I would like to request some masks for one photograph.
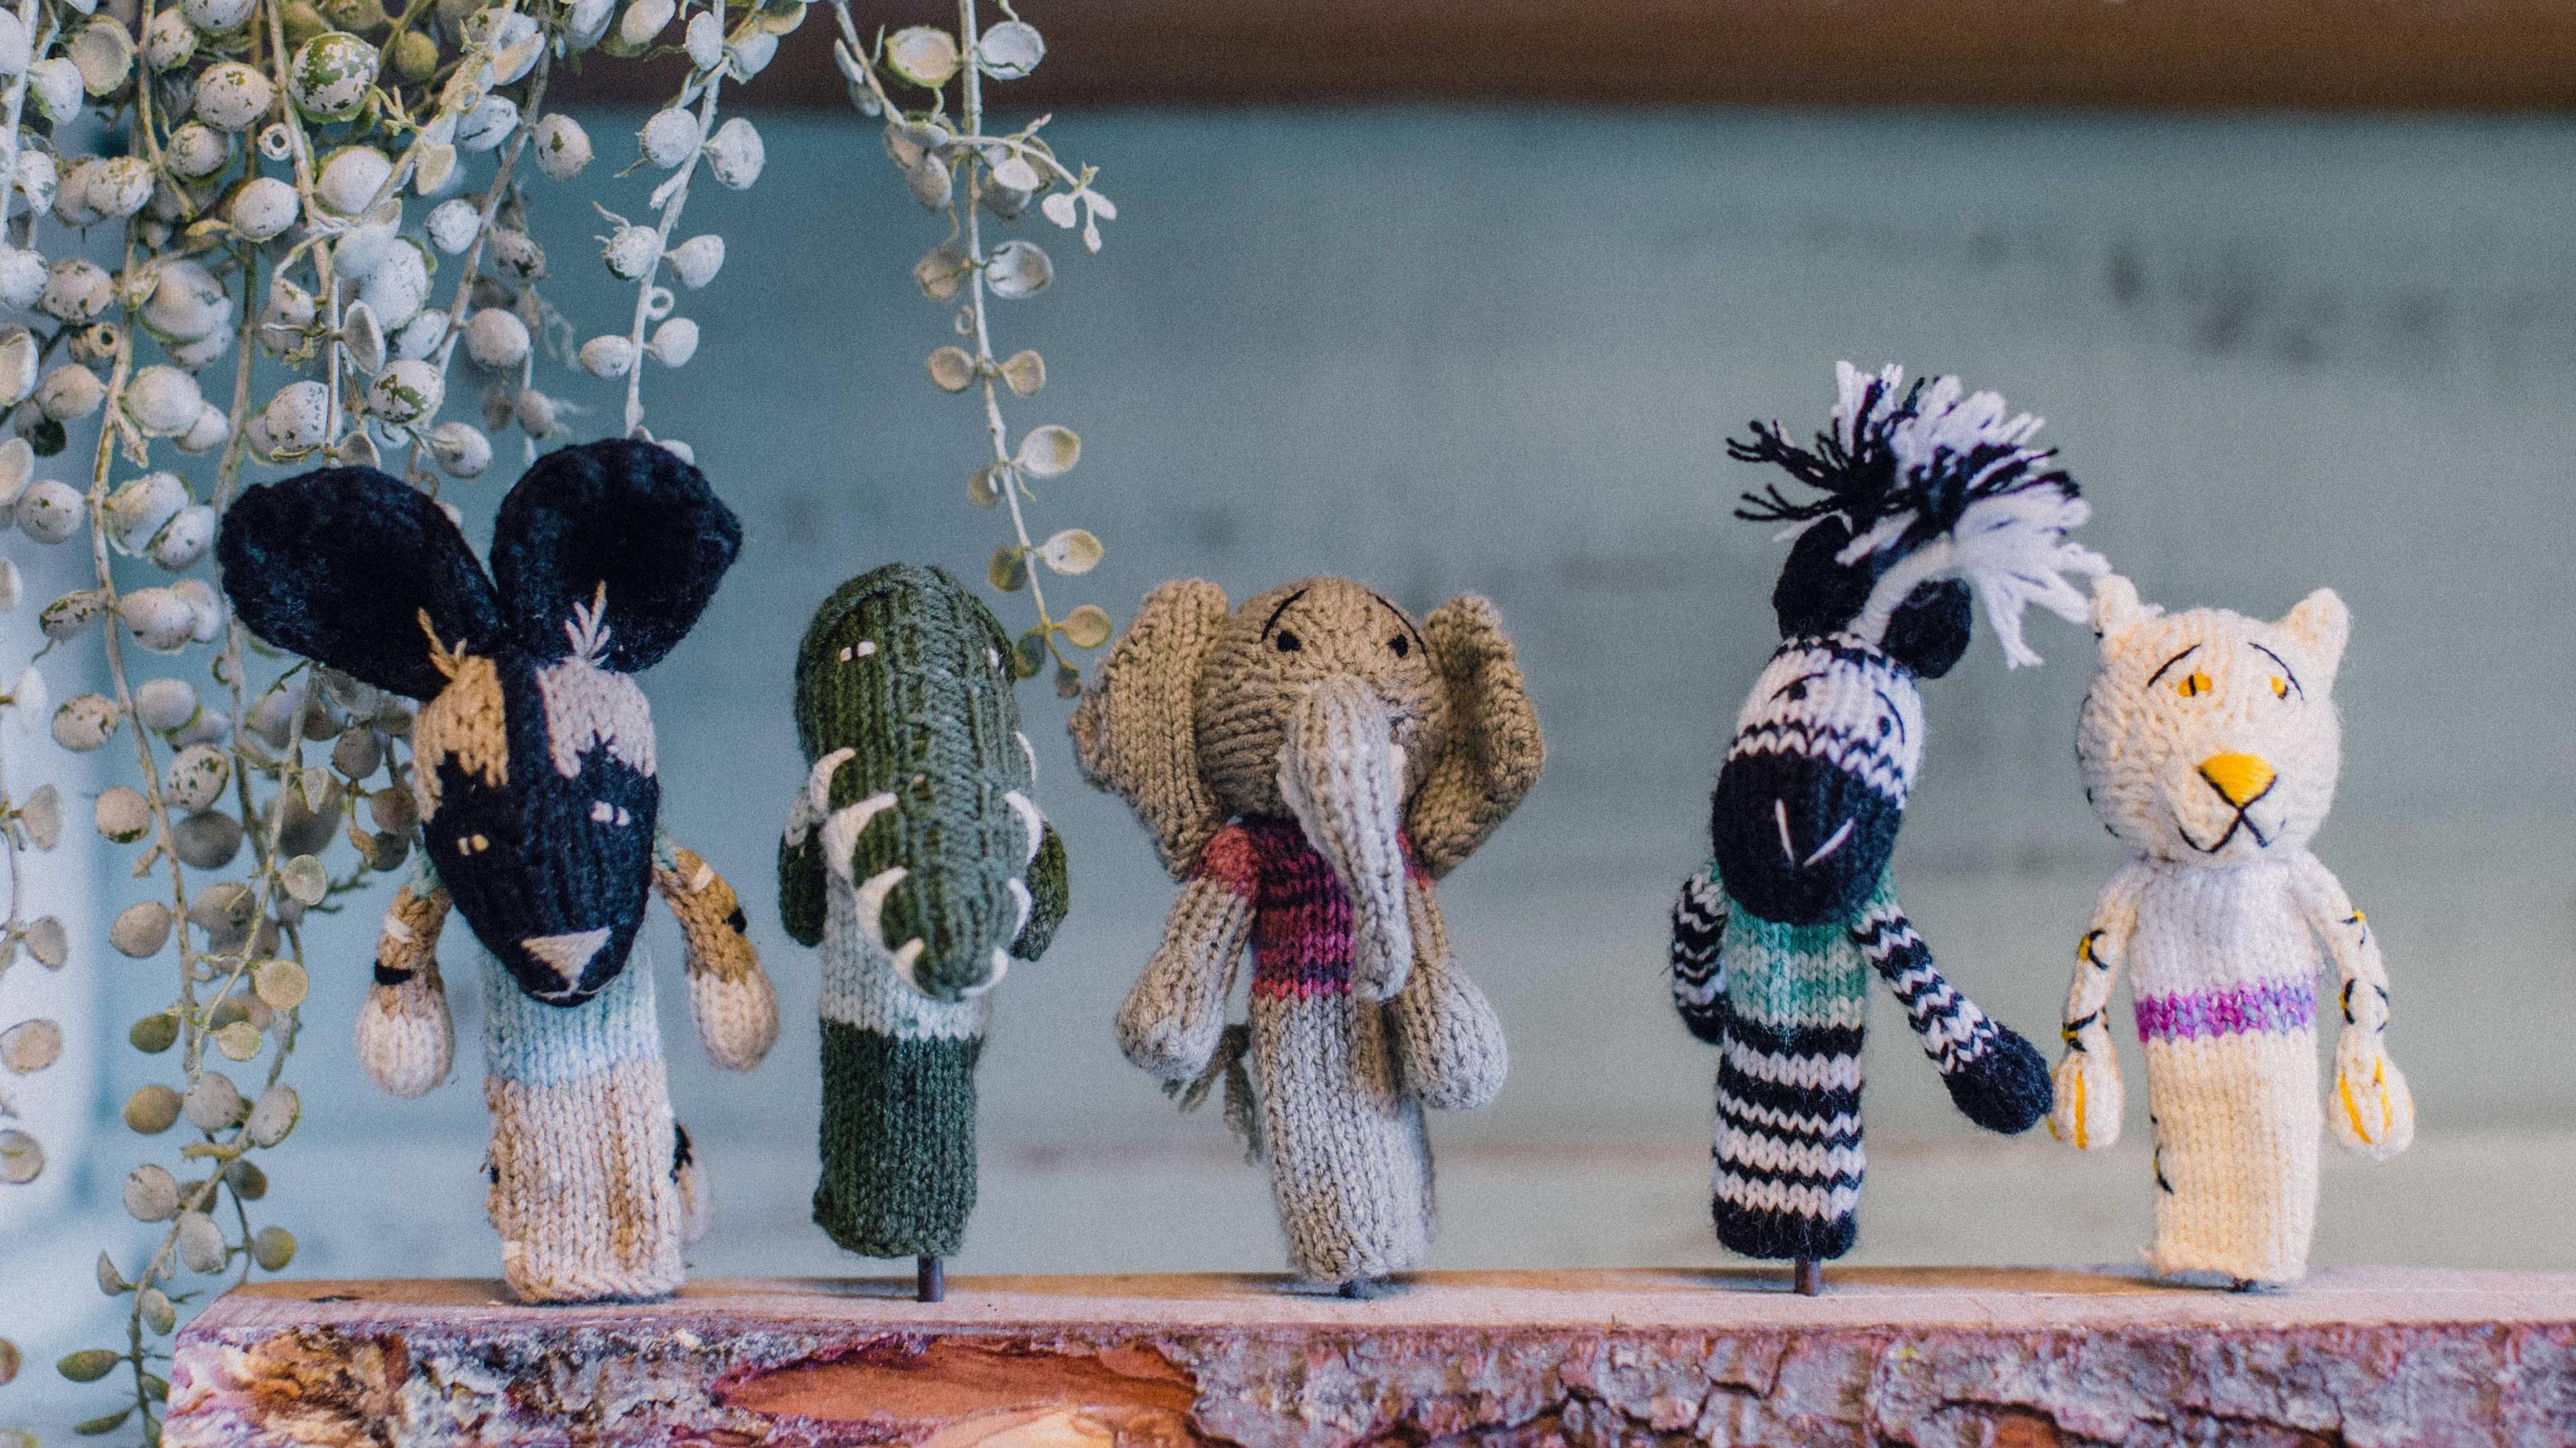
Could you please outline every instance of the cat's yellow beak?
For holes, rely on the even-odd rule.
[[[2241,808],[2263,794],[2276,778],[2276,771],[2267,761],[2257,756],[2241,753],[2219,753],[2204,759],[2198,766],[2198,773],[2233,806]]]

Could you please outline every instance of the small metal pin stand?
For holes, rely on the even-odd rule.
[[[1794,1287],[1797,1294],[1811,1297],[1820,1295],[1823,1289],[1822,1264],[1818,1259],[1806,1257],[1793,1258],[1793,1273]]]
[[[944,1263],[941,1257],[933,1255],[917,1256],[916,1289],[917,1302],[936,1303],[944,1301],[945,1294]]]

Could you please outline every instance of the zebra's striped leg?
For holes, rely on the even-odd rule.
[[[1860,1117],[1862,1030],[1855,1026],[1773,1031],[1738,1015],[1726,1027],[1717,1087],[1713,1211],[1718,1240],[1735,1253],[1771,1260],[1824,1260],[1845,1255],[1856,1240],[1856,1212],[1865,1164]]]
[[[2049,1113],[2054,1095],[2045,1061],[2027,1041],[1987,1015],[1941,975],[1925,942],[1892,900],[1880,900],[1865,913],[1853,932],[1865,958],[1888,983],[1903,1006],[1926,1055],[1935,1063],[1957,1108],[1977,1125],[2005,1134],[2023,1132]]]

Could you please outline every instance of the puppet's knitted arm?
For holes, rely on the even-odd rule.
[[[1069,889],[1066,852],[1060,835],[1051,822],[1043,826],[1039,848],[1028,866],[1025,883],[1030,893],[1029,917],[1009,950],[1016,959],[1036,961],[1052,941],[1069,908]]]
[[[819,830],[828,812],[829,785],[840,766],[855,756],[855,751],[844,747],[815,762],[793,800],[779,849],[780,905],[783,926],[792,940],[809,947],[821,944],[828,917],[828,877]]]
[[[1891,890],[1884,883],[1851,930],[1862,953],[1897,995],[1927,1056],[1934,1062],[1957,1108],[1979,1126],[2009,1135],[2026,1130],[2049,1113],[2050,1087],[2046,1063],[2026,1040],[1992,1019],[1941,975],[1925,942],[1901,910]]]
[[[2079,1149],[2109,1149],[2119,1138],[2124,1097],[2116,1046],[2108,1024],[2111,996],[2137,927],[2137,900],[2152,871],[2144,862],[2134,862],[2112,877],[2100,894],[2091,924],[2076,948],[2077,962],[2060,1028],[2065,1052],[2054,1073],[2054,1100],[2049,1123],[2052,1136]]]
[[[1676,1005],[1687,1028],[1702,1042],[1723,1046],[1729,1015],[1726,974],[1722,951],[1729,906],[1713,860],[1684,882],[1673,910],[1670,955],[1670,985]]]
[[[1225,1030],[1226,1004],[1236,965],[1251,932],[1255,912],[1249,843],[1240,830],[1228,829],[1208,841],[1169,916],[1165,938],[1117,1012],[1116,1027],[1122,1049],[1131,1062],[1166,1082],[1193,1082],[1203,1075],[1215,1058]]]
[[[1488,1106],[1501,1089],[1509,1062],[1501,1021],[1484,995],[1459,966],[1450,951],[1443,917],[1427,876],[1416,875],[1408,880],[1408,902],[1415,957],[1405,983],[1386,1008],[1401,1076],[1418,1101],[1433,1109],[1472,1110]]]
[[[664,840],[666,849],[657,850],[652,883],[677,918],[684,936],[691,1018],[711,1060],[725,1069],[748,1071],[758,1065],[778,1035],[778,1009],[773,989],[747,936],[747,921],[732,887],[696,853]]]
[[[427,870],[399,891],[383,917],[372,990],[357,1019],[356,1044],[361,1065],[370,1079],[387,1092],[406,1099],[422,1095],[445,1080],[453,1057],[453,1028],[434,950],[450,909],[450,897]]]
[[[2384,1036],[2389,1017],[2388,980],[2376,937],[2333,873],[2311,855],[2303,855],[2294,868],[2294,891],[2311,927],[2324,939],[2335,964],[2342,1025],[2337,1042],[2335,1092],[2327,1111],[2338,1140],[2348,1149],[2377,1159],[2394,1155],[2412,1142],[2414,1111],[2408,1083],[2386,1053]]]

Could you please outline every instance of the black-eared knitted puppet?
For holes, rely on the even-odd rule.
[[[1421,1110],[1481,1108],[1500,1090],[1507,1062],[1500,1020],[1451,955],[1433,885],[1485,841],[1537,781],[1544,753],[1536,718],[1499,616],[1485,599],[1463,595],[1434,610],[1421,626],[1377,592],[1347,579],[1311,578],[1263,592],[1234,611],[1213,583],[1169,582],[1150,593],[1070,721],[1086,778],[1128,800],[1155,835],[1163,863],[1183,885],[1163,941],[1121,1007],[1117,1024],[1125,1055],[1189,1101],[1222,1077],[1229,1117],[1268,1164],[1294,1267],[1302,1278],[1366,1296],[1375,1280],[1418,1265],[1432,1237],[1431,1163]],[[1227,1027],[1228,996],[1246,943],[1253,953],[1248,1027]]]
[[[413,726],[412,784],[422,828],[421,870],[389,907],[357,1040],[362,1065],[382,1088],[415,1097],[445,1079],[453,1040],[434,948],[452,902],[486,950],[486,1098],[494,1118],[488,1203],[511,1288],[527,1301],[660,1297],[684,1281],[680,1247],[706,1224],[705,1182],[671,1113],[650,972],[627,967],[649,889],[661,892],[684,930],[692,1019],[713,1060],[735,1070],[756,1066],[776,1035],[776,1007],[731,888],[701,859],[659,834],[656,744],[645,696],[630,676],[661,659],[693,626],[738,550],[740,525],[696,469],[655,444],[617,439],[561,449],[538,460],[499,506],[488,576],[453,523],[427,495],[373,468],[327,468],[244,493],[229,511],[218,542],[226,589],[243,623],[260,638],[423,704]]]
[[[1775,487],[1747,498],[1739,517],[1795,524],[1797,538],[1772,597],[1782,637],[1743,707],[1711,801],[1712,860],[1684,885],[1673,914],[1672,989],[1686,1025],[1720,1050],[1712,1207],[1719,1241],[1745,1256],[1797,1262],[1800,1290],[1816,1290],[1816,1265],[1850,1250],[1863,1176],[1861,1051],[1872,969],[1892,987],[1959,1109],[1978,1125],[2007,1134],[2028,1129],[2050,1109],[2049,1073],[2033,1048],[1951,987],[1899,907],[1888,866],[1925,742],[1919,680],[1946,674],[1969,645],[1972,601],[1982,602],[2011,663],[2037,662],[2020,638],[2020,614],[2029,602],[2081,620],[2086,600],[2062,575],[2103,571],[2099,558],[2065,539],[2087,511],[2072,481],[2026,442],[2040,424],[1987,392],[1964,397],[1955,377],[1904,386],[1897,367],[1869,376],[1843,363],[1833,424],[1809,450],[1788,444],[1777,424],[1753,424],[1753,441],[1728,444],[1734,458],[1777,465],[1822,496],[1792,502]]]
[[[823,1110],[814,1218],[839,1246],[865,1256],[920,1258],[922,1296],[939,1295],[938,1259],[956,1252],[976,1195],[974,1072],[990,1014],[986,994],[1014,961],[1038,958],[1067,910],[1065,850],[1032,799],[1036,761],[1016,708],[1007,636],[988,608],[944,571],[896,563],[847,582],[814,615],[798,651],[794,716],[810,772],[792,807],[780,854],[782,918],[793,939],[822,947]]]

